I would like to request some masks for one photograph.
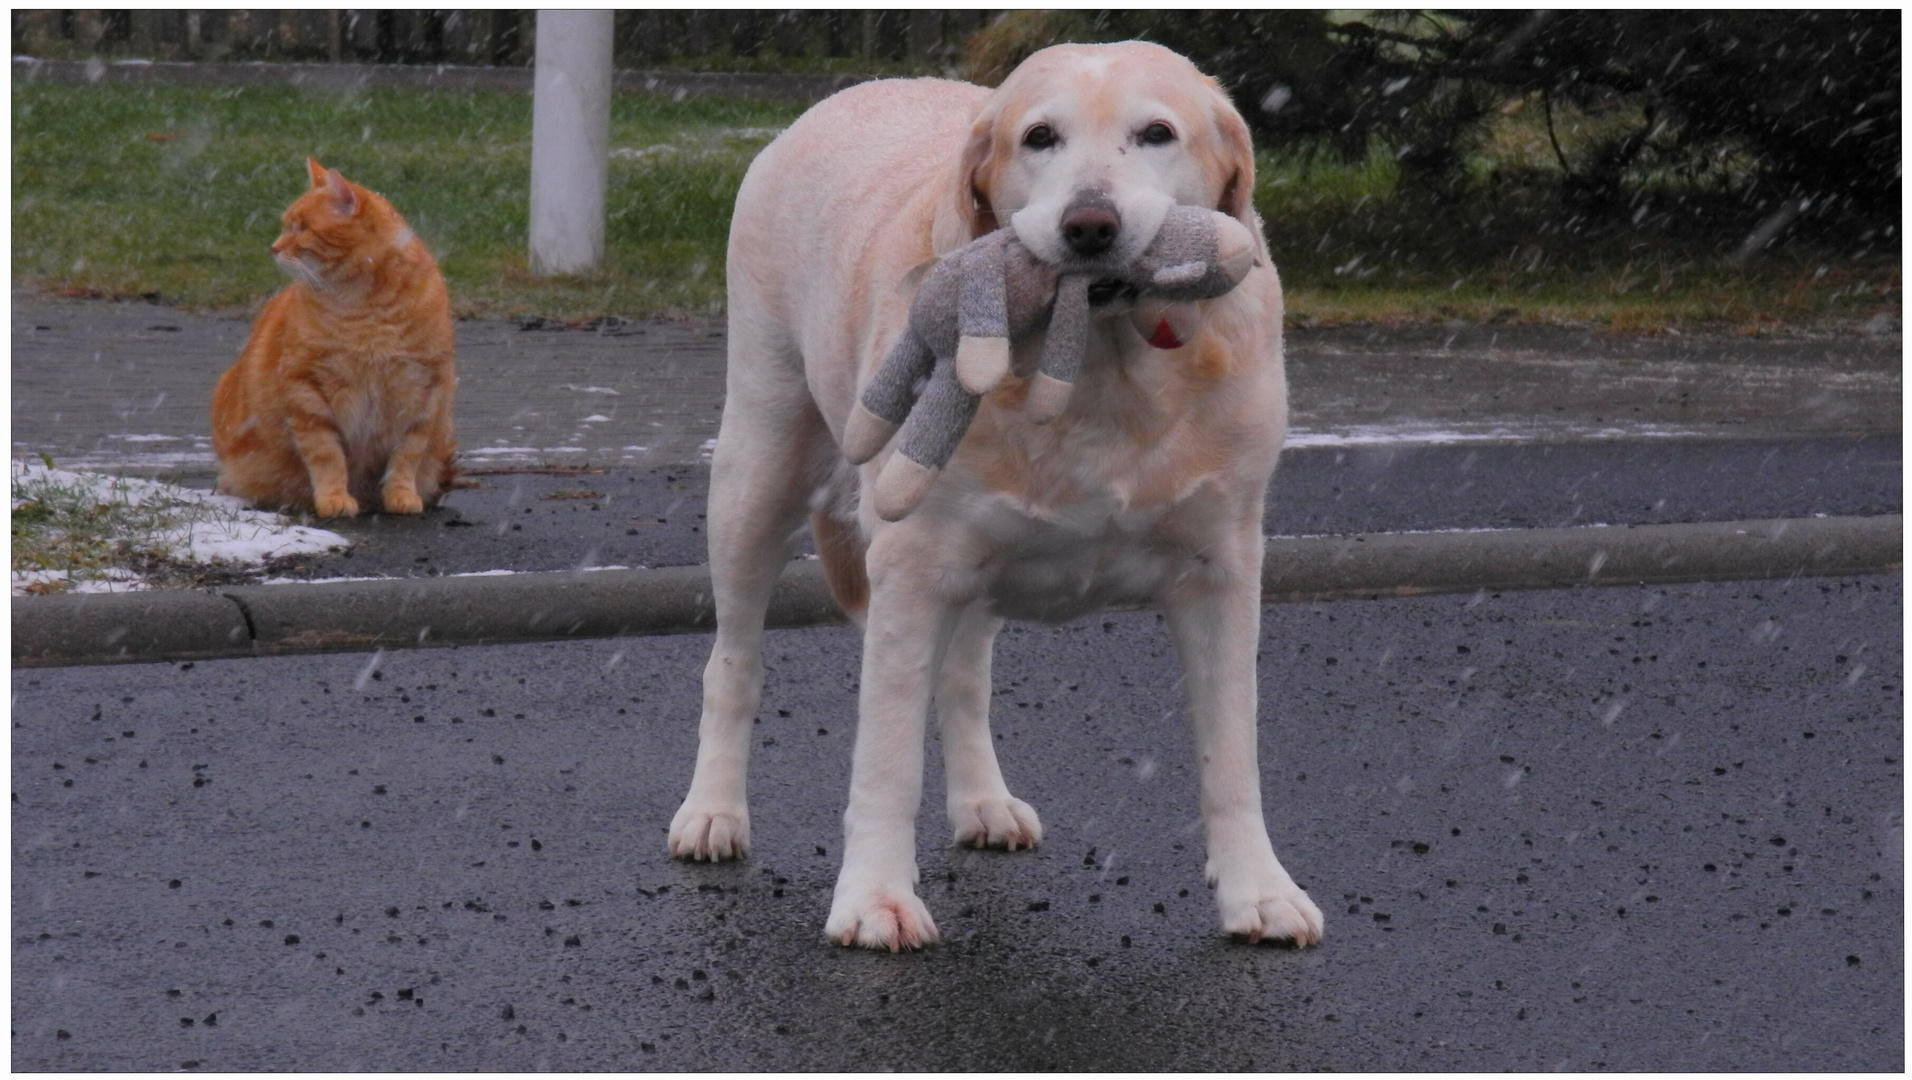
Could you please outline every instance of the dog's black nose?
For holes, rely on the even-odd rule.
[[[1101,191],[1089,191],[1078,195],[1063,212],[1060,227],[1065,241],[1074,255],[1082,257],[1092,257],[1104,254],[1113,246],[1120,230],[1120,218],[1113,203]]]

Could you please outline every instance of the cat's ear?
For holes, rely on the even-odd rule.
[[[314,188],[324,184],[327,170],[313,159],[309,157],[307,162],[309,175]]]
[[[327,169],[323,175],[323,182],[331,199],[333,209],[341,215],[349,216],[355,213],[357,208],[357,198],[351,187],[337,169]]]

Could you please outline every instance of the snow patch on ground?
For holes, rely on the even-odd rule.
[[[403,582],[429,580],[422,578],[408,578],[384,576],[358,577],[341,576],[321,578],[297,578],[273,577],[260,580],[257,584],[268,585],[307,585],[370,581]],[[648,569],[642,566],[632,567],[621,564],[583,567],[573,571],[524,571],[505,569],[461,572],[435,576],[441,578],[513,576],[530,573],[584,573],[613,570]]]
[[[98,469],[132,469],[209,471],[217,467],[217,460],[208,443],[205,449],[157,452],[96,450],[68,457],[63,455],[61,460],[76,469],[87,471]]]
[[[349,547],[350,541],[335,532],[297,523],[280,514],[254,509],[239,498],[144,479],[66,470],[16,458],[10,468],[12,506],[16,509],[37,498],[55,499],[81,506],[145,511],[140,520],[149,523],[137,537],[124,537],[142,548],[181,562],[259,565],[271,559]],[[87,580],[72,580],[68,591],[126,591],[143,586],[138,576],[122,569],[110,568],[89,574]],[[28,586],[70,580],[68,570],[17,570],[12,572],[12,594],[21,596]]]

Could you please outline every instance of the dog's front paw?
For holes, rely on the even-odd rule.
[[[1042,826],[1034,809],[1022,800],[1006,795],[999,797],[969,799],[952,803],[948,809],[956,844],[960,846],[1013,850],[1033,848],[1042,841]]]
[[[669,851],[673,857],[697,861],[718,861],[744,857],[748,854],[750,829],[747,809],[743,807],[721,808],[697,806],[688,800],[675,815],[669,833]]]
[[[1218,871],[1211,862],[1209,873],[1210,884],[1214,886],[1224,931],[1256,943],[1263,939],[1292,940],[1298,947],[1317,943],[1323,935],[1324,919],[1319,908],[1270,855],[1267,866],[1248,872]]]
[[[908,889],[871,888],[846,890],[840,885],[825,927],[826,936],[834,943],[896,952],[905,949],[917,949],[940,940],[938,931],[925,905]]]

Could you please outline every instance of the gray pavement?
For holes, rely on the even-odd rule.
[[[1661,439],[1531,443],[1377,444],[1286,449],[1268,496],[1264,530],[1273,537],[1404,531],[1697,523],[1815,515],[1860,517],[1901,512],[1901,440],[1896,434],[1859,437]],[[704,564],[707,465],[560,469],[481,464],[441,510],[419,517],[370,517],[326,524],[352,541],[351,548],[278,563],[271,576],[294,580],[376,576],[409,577],[507,570],[557,572],[599,567],[665,567]],[[184,482],[210,487],[211,475],[194,473]]]
[[[1171,649],[1154,613],[1118,613],[1059,628],[1011,627],[997,650],[995,714],[1008,781],[1043,813],[1047,843],[1034,853],[984,854],[948,848],[935,743],[919,831],[924,893],[948,941],[914,956],[855,953],[821,941],[842,831],[858,648],[849,628],[774,630],[752,780],[753,857],[717,867],[666,858],[664,832],[694,760],[697,681],[708,639],[687,636],[13,673],[12,1065],[19,1070],[782,1070],[1891,1071],[1904,1069],[1902,578],[1868,578],[1591,589],[1271,606],[1263,618],[1261,750],[1269,818],[1282,858],[1329,915],[1325,942],[1305,952],[1228,943],[1203,885],[1192,768]]]
[[[544,330],[538,322],[467,321],[457,324],[458,387],[454,417],[467,467],[598,464],[657,465],[696,463],[716,431],[723,395],[723,342],[720,324],[609,325],[588,331]],[[47,300],[15,288],[12,327],[12,448],[15,455],[48,452],[62,466],[210,479],[218,471],[210,446],[209,405],[214,384],[236,357],[251,324],[245,314],[201,315],[154,304]]]
[[[1266,529],[1273,536],[1460,530],[1425,542],[1443,553],[1433,561],[1378,567],[1380,589],[1532,587],[1557,581],[1503,544],[1504,566],[1480,566],[1481,529],[1588,525],[1666,526],[1788,517],[1897,515],[1900,505],[1898,419],[1880,389],[1896,382],[1886,339],[1640,339],[1531,328],[1418,329],[1383,333],[1362,329],[1295,335],[1296,436],[1271,491]],[[716,324],[634,325],[606,321],[588,329],[496,321],[461,323],[459,420],[470,483],[433,514],[337,522],[351,548],[277,563],[266,572],[284,581],[695,566],[704,560],[705,457],[722,405],[723,336]],[[239,609],[207,605],[204,597],[15,602],[15,662],[68,663],[380,645],[431,643],[700,628],[709,613],[681,607],[677,579],[628,573],[590,587],[643,614],[612,618],[524,603],[526,589],[569,596],[571,584],[463,579],[428,594],[361,584],[318,592],[223,590]],[[213,475],[202,410],[210,384],[245,332],[244,318],[184,314],[150,304],[59,302],[15,289],[15,452],[51,452],[61,464],[157,473],[205,487]],[[1820,567],[1788,554],[1762,567],[1716,561],[1710,533],[1699,527],[1672,539],[1685,580],[1883,569],[1897,559],[1845,557]],[[1432,571],[1441,563],[1476,565],[1478,580],[1451,581]],[[1335,590],[1302,572],[1289,592],[1320,597]],[[273,611],[270,630],[256,625],[255,611]]]
[[[1435,442],[1494,444],[1633,439],[1896,435],[1902,430],[1900,337],[1615,336],[1565,328],[1460,326],[1443,328],[1301,330],[1288,335],[1294,448],[1347,448]],[[682,467],[707,460],[723,398],[723,327],[717,323],[609,325],[577,330],[495,321],[457,324],[460,380],[454,418],[468,466]],[[48,452],[61,464],[189,475],[213,474],[207,410],[213,384],[237,354],[249,324],[244,314],[198,315],[154,304],[59,301],[16,287],[12,299],[13,453]]]
[[[859,642],[844,626],[774,630],[753,782],[754,857],[741,865],[686,866],[663,856],[664,831],[693,761],[701,635],[14,671],[13,1062],[21,1070],[825,1069],[1896,1070],[1903,1069],[1903,578],[1895,574],[1286,603],[1265,608],[1261,678],[1266,802],[1282,856],[1330,916],[1326,942],[1308,951],[1239,947],[1220,938],[1204,888],[1173,654],[1152,612],[1113,613],[1060,628],[1010,627],[998,651],[996,721],[1010,782],[1045,814],[1045,848],[1007,857],[946,849],[934,744],[920,832],[925,894],[949,941],[918,956],[854,954],[822,943],[846,784]],[[1298,434],[1271,493],[1270,533],[1348,533],[1608,525],[1692,529],[1742,518],[1900,513],[1899,339],[1617,338],[1566,330],[1481,328],[1296,333],[1290,360]],[[460,433],[479,485],[423,519],[353,522],[354,551],[288,573],[423,576],[493,568],[679,567],[701,561],[702,454],[722,405],[720,327],[536,329],[461,323]],[[14,291],[14,452],[209,484],[204,405],[246,322],[143,305],[54,302]]]
[[[1900,511],[1898,338],[1619,337],[1566,329],[1458,327],[1295,332],[1290,343],[1295,430],[1267,503],[1270,535],[1743,520],[1802,515],[1876,515]],[[708,452],[722,407],[723,331],[718,323],[564,328],[539,322],[461,322],[457,420],[469,484],[432,515],[334,523],[354,546],[273,566],[270,575],[291,580],[694,565],[705,561],[703,518]],[[245,337],[244,316],[187,314],[154,304],[59,301],[21,289],[14,290],[13,453],[48,453],[61,465],[157,475],[204,488],[215,474],[205,415],[211,386]]]
[[[1894,434],[1865,437],[1655,440],[1614,439],[1576,443],[1385,444],[1287,449],[1269,492],[1264,530],[1273,537],[1380,532],[1699,523],[1818,515],[1867,517],[1901,512],[1901,440]],[[706,562],[705,513],[708,469],[699,465],[550,474],[500,470],[471,478],[480,486],[457,492],[442,512],[419,519],[366,519],[332,526],[355,542],[351,549],[291,561],[274,572],[289,579],[359,576],[426,576],[502,569],[555,572],[594,567],[668,567]]]

